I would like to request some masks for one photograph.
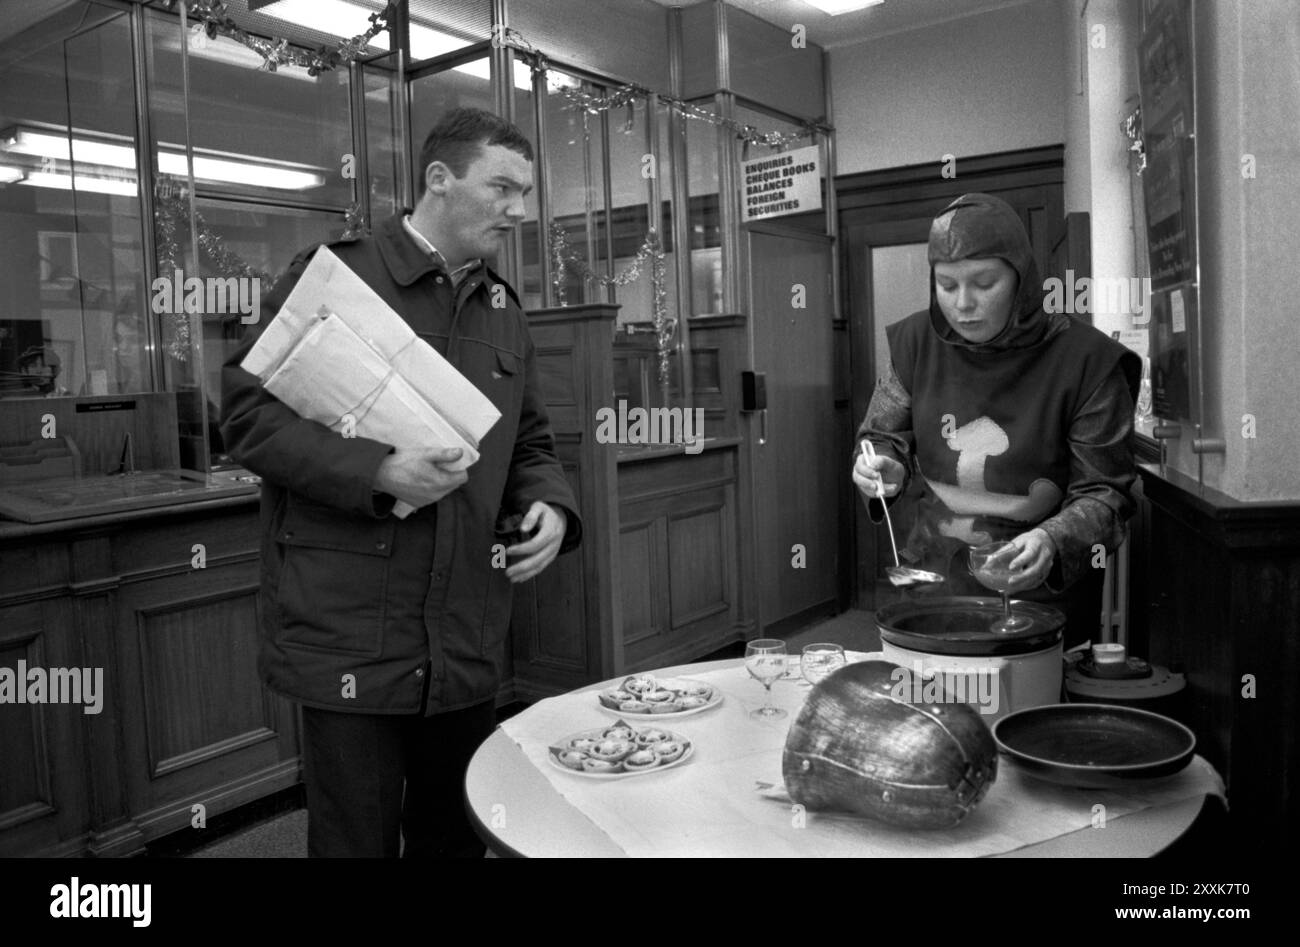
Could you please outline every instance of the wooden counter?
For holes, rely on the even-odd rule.
[[[84,704],[25,703],[0,705],[0,757],[5,763],[0,785],[0,855],[128,855],[163,835],[299,782],[297,714],[292,704],[264,690],[257,675],[259,562],[256,488],[247,487],[223,498],[45,524],[0,523],[0,666],[103,669],[100,712],[87,714]]]

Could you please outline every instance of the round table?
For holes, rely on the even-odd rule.
[[[473,822],[490,849],[497,855],[537,857],[627,857],[627,853],[587,816],[564,797],[500,727],[477,750],[468,768],[465,785],[466,803]],[[1146,857],[1156,854],[1179,838],[1194,822],[1205,800],[1203,795],[1170,804],[1143,809],[1112,820],[1102,832],[1085,827],[996,857]],[[683,665],[652,672],[657,677],[689,677],[743,665],[741,658],[704,663]],[[607,688],[626,677],[622,676],[572,692],[587,693]],[[506,815],[521,812],[529,814],[525,819]]]

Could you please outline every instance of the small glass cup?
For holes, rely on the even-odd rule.
[[[780,719],[787,716],[786,710],[771,705],[771,685],[785,674],[787,656],[785,642],[778,639],[758,639],[748,643],[746,648],[745,665],[750,675],[761,682],[765,688],[765,705],[750,712],[750,717],[756,719]]]
[[[1007,540],[971,547],[969,558],[969,570],[976,579],[986,587],[1001,594],[1003,606],[1003,617],[991,623],[990,630],[996,633],[1008,633],[1020,631],[1030,626],[1033,621],[1022,615],[1015,615],[1011,607],[1008,588],[1014,578],[1008,562],[1015,556],[1014,545]]]
[[[845,664],[847,660],[842,646],[832,643],[813,643],[802,648],[801,667],[803,677],[810,685],[814,685]]]

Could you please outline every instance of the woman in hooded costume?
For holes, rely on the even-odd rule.
[[[1141,367],[1137,356],[1098,330],[1063,313],[1044,312],[1044,291],[1025,229],[1015,211],[1000,198],[972,192],[951,203],[932,223],[928,251],[931,273],[930,307],[887,327],[891,364],[878,382],[857,440],[870,439],[878,456],[873,464],[856,452],[852,478],[867,499],[872,521],[881,519],[879,484],[891,505],[902,494],[915,499],[910,532],[901,556],[948,579],[937,594],[991,594],[968,573],[969,547],[1003,539],[1014,543],[1012,596],[1054,605],[1067,614],[1066,647],[1096,635],[1104,556],[1123,542],[1136,472],[1129,441]]]

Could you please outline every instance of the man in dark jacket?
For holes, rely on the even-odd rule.
[[[461,452],[348,437],[301,417],[269,394],[240,364],[301,275],[314,249],[302,253],[264,301],[261,320],[223,367],[223,432],[231,456],[262,477],[262,643],[259,666],[268,687],[303,704],[303,750],[311,855],[395,856],[403,838],[405,855],[481,855],[483,850],[464,813],[462,784],[469,757],[495,725],[494,705],[507,645],[512,583],[531,579],[581,538],[576,501],[555,454],[525,316],[512,289],[484,263],[524,216],[524,197],[532,185],[532,147],[514,126],[487,112],[458,108],[432,129],[421,153],[422,196],[414,212],[384,221],[371,236],[331,244],[331,250],[497,406],[502,416],[480,442],[480,460],[464,472],[449,469]],[[419,508],[404,520],[390,513],[399,499]]]

